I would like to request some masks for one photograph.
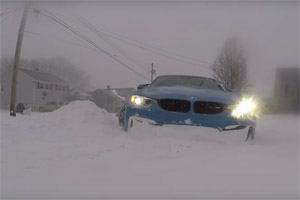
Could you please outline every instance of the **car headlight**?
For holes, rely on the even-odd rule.
[[[154,102],[155,104],[155,100],[145,97],[137,95],[133,95],[133,97],[132,95],[130,101],[133,105],[138,106],[149,106],[153,104]]]
[[[259,113],[258,101],[256,101],[253,97],[249,98],[243,97],[240,101],[239,103],[234,106],[233,106],[231,115],[236,118],[249,118],[258,117]]]

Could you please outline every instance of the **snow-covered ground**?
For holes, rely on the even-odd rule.
[[[91,102],[87,101],[77,101],[50,113],[33,113],[29,115],[19,115],[15,118],[9,116],[8,112],[1,112],[1,198],[34,199],[46,199],[129,198],[156,198],[184,199],[188,198],[247,199],[299,199],[299,118],[295,116],[281,115],[262,116],[258,121],[256,137],[255,142],[244,142],[247,131],[225,132],[221,133],[207,128],[178,126],[157,127],[148,125],[138,125],[128,133],[123,132],[118,124],[117,118],[101,109]]]

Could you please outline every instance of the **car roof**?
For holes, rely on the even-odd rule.
[[[215,79],[207,77],[198,76],[188,75],[162,75],[157,77],[156,78],[156,79],[160,77],[175,77],[179,76],[184,77],[191,77],[198,78],[209,79],[215,81]]]

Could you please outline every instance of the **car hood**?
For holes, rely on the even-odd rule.
[[[179,99],[193,101],[207,101],[223,103],[228,104],[234,104],[240,97],[240,95],[234,92],[210,89],[195,87],[180,86],[160,87],[150,87],[152,86],[137,91],[137,94],[143,96],[154,99]]]

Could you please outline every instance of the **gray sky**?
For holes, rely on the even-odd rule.
[[[249,80],[252,85],[251,90],[259,95],[266,96],[272,95],[276,68],[281,67],[299,67],[299,2],[273,1],[215,1],[211,2],[205,1],[188,2],[184,1],[117,1],[110,2],[90,1],[68,1],[64,3],[56,3],[52,2],[44,3],[38,0],[33,7],[51,12],[91,40],[103,49],[141,74],[150,77],[150,72],[151,63],[154,63],[158,75],[169,74],[187,74],[203,76],[211,76],[210,64],[215,59],[225,40],[234,35],[239,38],[244,48],[247,61]],[[39,34],[24,33],[23,47],[21,56],[25,58],[53,57],[60,56],[69,59],[74,65],[90,74],[92,86],[96,88],[102,88],[108,85],[115,87],[135,87],[139,84],[150,82],[127,69],[104,54],[93,50],[91,45],[83,41],[70,32],[41,14],[36,15],[30,11],[25,30]],[[14,8],[11,12],[1,17],[1,56],[14,54],[19,25],[22,13],[22,2],[10,2],[1,2],[1,12],[6,8]],[[192,62],[200,66],[192,65],[174,60],[145,50],[113,38],[109,38],[109,43],[78,23],[78,16],[96,27],[135,41],[184,56],[191,59],[170,55],[186,62]],[[111,40],[116,48],[121,48],[122,53],[111,46]],[[123,54],[130,56],[129,60]]]

